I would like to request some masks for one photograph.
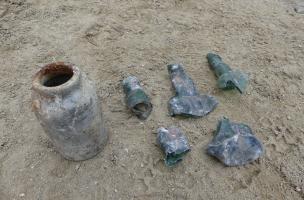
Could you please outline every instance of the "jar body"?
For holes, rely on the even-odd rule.
[[[87,78],[85,74],[79,72],[78,79],[70,81],[77,81],[71,86],[66,87],[60,92],[60,85],[55,87],[56,92],[42,91],[44,87],[40,88],[37,91],[33,85],[32,97],[33,105],[33,109],[37,118],[58,152],[67,159],[76,161],[85,160],[91,158],[100,152],[106,144],[108,139],[108,135],[104,125],[103,118],[101,111],[101,107],[93,83]]]

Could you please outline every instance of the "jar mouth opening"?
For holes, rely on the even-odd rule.
[[[48,67],[48,68],[44,70],[44,74],[41,77],[40,82],[43,86],[48,87],[54,87],[59,86],[65,83],[71,79],[73,75],[73,71],[69,66],[65,65],[59,65],[52,67]]]
[[[33,82],[33,88],[35,89],[47,91],[57,90],[61,90],[67,88],[68,88],[75,84],[79,78],[80,72],[78,68],[72,64],[68,63],[60,62],[55,62],[57,63],[52,63],[48,64],[43,67],[34,75]]]

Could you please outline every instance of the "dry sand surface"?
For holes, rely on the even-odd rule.
[[[296,1],[270,0],[81,0],[0,0],[0,196],[0,200],[20,199],[37,200],[162,199],[304,199],[304,194],[304,24],[304,16],[293,11]],[[76,64],[95,82],[102,104],[107,127],[111,136],[109,142],[104,151],[94,158],[83,162],[73,162],[63,159],[54,149],[31,110],[31,78],[40,67],[54,61],[68,61]],[[243,167],[228,168],[206,154],[206,146],[212,138],[218,119],[225,115],[232,120],[250,125],[265,146],[264,156],[256,162]],[[217,109],[206,117],[198,119],[179,119],[168,116],[167,101],[173,94],[166,67],[167,63],[183,63],[186,70],[196,83],[199,91],[216,96],[220,103]],[[171,168],[164,167],[163,154],[156,144],[156,131],[159,126],[166,126],[177,125],[188,136],[192,150],[178,166]],[[235,91],[224,92],[217,89],[215,76],[208,67],[206,54],[211,51],[219,53],[227,63],[250,74],[250,85],[242,96]],[[121,84],[122,79],[131,74],[136,75],[152,98],[154,109],[147,121],[140,121],[129,112],[125,104]]]

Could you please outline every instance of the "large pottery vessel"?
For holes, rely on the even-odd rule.
[[[94,85],[78,67],[69,63],[58,62],[49,64],[45,66],[34,75],[32,86],[32,98],[33,110],[44,130],[51,140],[57,151],[67,159],[76,161],[85,160],[91,158],[100,152],[106,144],[108,139],[108,135],[105,129],[100,105]]]

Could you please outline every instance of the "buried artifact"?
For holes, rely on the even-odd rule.
[[[237,166],[244,165],[251,162],[255,160],[261,156],[263,152],[263,147],[261,143],[254,135],[250,127],[244,124],[231,122],[226,118],[224,118],[219,121],[217,129],[215,135],[213,139],[209,144],[207,149],[207,153],[217,158],[227,166]]]
[[[218,87],[222,89],[226,89],[227,90],[236,88],[240,93],[244,92],[248,83],[248,75],[238,70],[232,70],[228,65],[223,62],[221,57],[218,55],[211,53],[207,53],[207,58],[211,68],[215,73],[218,78]]]
[[[171,116],[180,115],[188,117],[200,117],[204,116],[208,114],[216,108],[218,101],[213,96],[205,95],[200,95],[196,88],[196,87],[193,81],[185,72],[181,64],[172,64],[168,65],[168,69],[173,87],[176,91],[176,95],[169,100],[169,111]]]
[[[107,143],[108,135],[105,129],[99,101],[93,84],[79,68],[72,64],[60,62],[49,64],[40,69],[34,76],[32,84],[32,106],[36,116],[46,133],[49,137],[58,152],[67,159],[76,161],[85,160],[91,158],[101,151]]]

